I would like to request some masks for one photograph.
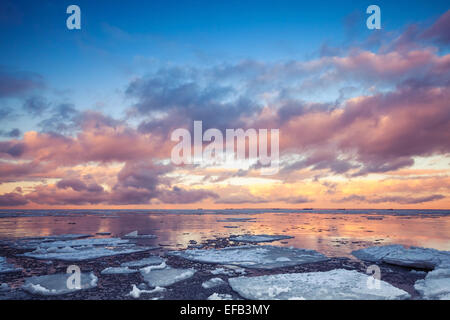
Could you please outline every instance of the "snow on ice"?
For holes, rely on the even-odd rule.
[[[340,299],[344,300],[349,299],[369,300],[388,299],[405,299],[411,297],[408,293],[391,285],[384,281],[380,280],[380,285],[379,289],[368,286],[368,279],[374,279],[370,276],[353,270],[337,269],[325,272],[296,273],[268,275],[253,277],[238,277],[228,279],[229,283],[233,290],[240,294],[243,298],[257,300],[266,299],[271,300],[280,299],[284,300],[291,299],[322,299],[331,300]]]
[[[144,258],[140,260],[131,261],[122,263],[121,266],[124,267],[130,267],[139,268],[152,265],[156,265],[161,264],[165,260],[158,256],[149,256],[148,258]]]
[[[270,269],[297,265],[307,263],[326,261],[328,258],[322,254],[316,251],[303,249],[271,246],[244,246],[230,247],[222,249],[196,249],[180,251],[172,251],[167,254],[177,256],[193,261],[206,263],[225,264],[236,265],[247,268]]]
[[[202,287],[205,289],[208,289],[219,286],[226,284],[225,281],[220,278],[216,277],[217,278],[212,278],[202,283]]]
[[[193,276],[196,270],[191,268],[187,269],[177,269],[166,266],[163,268],[152,268],[152,266],[145,268],[141,269],[141,274],[149,286],[155,287],[159,286],[163,287],[168,286],[180,281],[185,280]]]
[[[22,289],[32,294],[43,295],[47,296],[54,295],[60,295],[69,293],[74,292],[80,290],[93,288],[97,286],[97,282],[98,278],[92,273],[81,273],[81,287],[77,288],[69,289],[67,285],[67,281],[71,274],[66,274],[64,273],[40,276],[36,276],[25,279],[25,283],[22,287]]]
[[[415,247],[406,248],[400,245],[387,245],[385,246],[376,246],[358,250],[351,252],[354,256],[362,260],[373,262],[382,262],[406,267],[433,270],[437,266],[444,263],[450,264],[450,251],[441,251],[429,248]]]

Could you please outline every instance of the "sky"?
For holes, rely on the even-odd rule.
[[[450,209],[450,10],[448,1],[90,1],[7,1],[0,3],[0,208],[281,208],[361,208]],[[224,133],[229,129],[279,129],[279,171],[272,175],[261,175],[258,164],[239,165],[174,164],[170,156],[175,145],[170,136],[178,128],[192,130],[194,121],[202,121],[204,129],[215,128]],[[81,8],[81,30],[68,30],[66,8],[74,3]],[[366,7],[377,4],[381,11],[381,29],[368,29]]]

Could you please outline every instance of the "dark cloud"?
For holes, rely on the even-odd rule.
[[[49,104],[44,97],[40,96],[34,96],[27,98],[24,103],[23,106],[24,111],[25,111],[32,116],[41,116],[50,106]]]
[[[422,36],[425,38],[429,38],[434,40],[439,43],[447,45],[450,44],[450,10],[446,11],[433,25],[424,32]]]
[[[28,72],[12,71],[8,71],[0,69],[0,98],[21,97],[31,92],[36,89],[41,89],[44,87],[44,83],[43,79],[40,75],[33,73]]]
[[[10,207],[26,205],[28,202],[21,194],[16,192],[11,192],[13,193],[7,193],[0,195],[0,207]]]

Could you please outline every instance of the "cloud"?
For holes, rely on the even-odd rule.
[[[14,192],[10,192],[12,193],[7,193],[0,195],[0,207],[7,207],[22,206],[27,204],[28,200],[23,197],[20,193]]]
[[[450,10],[448,10],[429,28],[423,33],[422,38],[430,38],[441,44],[446,44],[447,46],[450,42]]]
[[[0,98],[21,97],[37,89],[41,89],[45,87],[44,82],[42,76],[35,73],[30,72],[16,71],[5,70],[5,68],[0,68]]]
[[[351,195],[340,199],[336,202],[363,202],[375,204],[382,203],[387,203],[410,204],[417,204],[429,202],[444,199],[445,195],[435,194],[434,195],[417,197],[407,196],[387,196],[372,198],[368,198],[365,196],[355,195]]]

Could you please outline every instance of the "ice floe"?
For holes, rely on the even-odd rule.
[[[329,271],[325,272],[295,273],[268,275],[253,277],[240,277],[227,279],[233,290],[240,294],[243,298],[256,300],[267,299],[280,299],[284,300],[291,299],[305,299],[320,300],[324,299],[331,300],[340,299],[344,300],[349,299],[367,300],[390,299],[405,299],[411,297],[408,293],[391,285],[381,279],[379,288],[368,286],[368,280],[374,279],[370,276],[353,270],[337,269]]]
[[[254,243],[265,242],[269,242],[294,238],[293,236],[279,235],[270,235],[263,234],[259,235],[246,235],[232,236],[229,238],[231,241],[242,242],[249,242]]]
[[[20,268],[17,268],[13,265],[7,262],[5,257],[1,257],[0,255],[0,274],[3,273],[19,272],[23,269]]]
[[[428,269],[430,270],[443,263],[450,264],[450,251],[441,251],[429,248],[415,247],[406,248],[400,245],[387,245],[385,246],[376,246],[358,250],[351,252],[354,256],[362,260],[373,262],[383,262],[396,265],[413,268]]]
[[[233,300],[231,295],[228,294],[214,293],[208,297],[207,300]]]
[[[5,292],[10,290],[10,288],[8,284],[6,283],[1,283],[0,288],[0,292]]]
[[[208,289],[219,286],[226,284],[225,281],[220,278],[216,277],[217,278],[212,278],[202,283],[202,287],[205,289]]]
[[[93,238],[89,239],[85,239],[69,240],[61,241],[45,242],[40,244],[39,247],[43,248],[58,247],[58,248],[65,247],[70,247],[93,246],[116,246],[129,243],[129,240],[125,240],[118,238]]]
[[[424,279],[419,280],[415,283],[414,287],[420,294],[424,299],[443,300],[450,300],[450,267],[448,264],[447,266],[430,271]]]
[[[93,288],[97,286],[97,282],[98,278],[92,273],[81,273],[81,286],[78,288],[69,288],[67,282],[71,274],[56,274],[40,276],[36,276],[25,279],[25,283],[22,287],[22,289],[32,294],[43,295],[47,296],[52,295],[60,295],[69,293],[74,292],[80,290]]]
[[[37,259],[50,260],[75,261],[80,261],[124,254],[129,254],[151,250],[151,247],[140,247],[142,246],[128,245],[130,246],[110,247],[93,247],[95,246],[66,247],[60,248],[56,247],[42,248],[40,247],[33,251],[24,253],[23,256]]]
[[[101,274],[115,274],[127,274],[136,273],[139,271],[135,269],[131,269],[127,267],[110,267],[103,269],[101,272]]]
[[[129,233],[124,236],[123,237],[123,238],[136,239],[153,239],[157,237],[157,236],[150,234],[139,234],[138,231],[134,231]]]
[[[179,251],[171,251],[167,254],[181,257],[188,260],[206,263],[222,264],[237,265],[243,267],[249,268],[270,269],[297,265],[306,263],[319,262],[329,259],[318,251],[302,249],[272,246],[266,246],[244,246],[230,247],[222,249],[198,249]]]
[[[166,288],[158,286],[151,290],[148,290],[140,289],[135,285],[133,283],[132,288],[132,289],[129,294],[129,295],[134,298],[140,298],[140,295],[144,293],[149,294],[158,293],[166,291]]]
[[[166,266],[164,262],[164,268],[155,268],[155,266],[151,266],[141,269],[141,274],[149,286],[155,287],[159,286],[163,287],[168,286],[180,281],[185,280],[193,276],[196,270],[191,268],[187,269],[177,269]]]
[[[152,265],[156,265],[161,264],[165,260],[158,256],[149,256],[149,257],[138,260],[125,262],[120,265],[123,267],[130,267],[139,268]]]
[[[51,242],[69,240],[81,239],[90,237],[92,235],[86,234],[64,234],[60,235],[54,235],[42,237],[29,237],[20,239],[13,242],[11,244],[12,247],[20,249],[35,249],[42,244],[47,242]]]

